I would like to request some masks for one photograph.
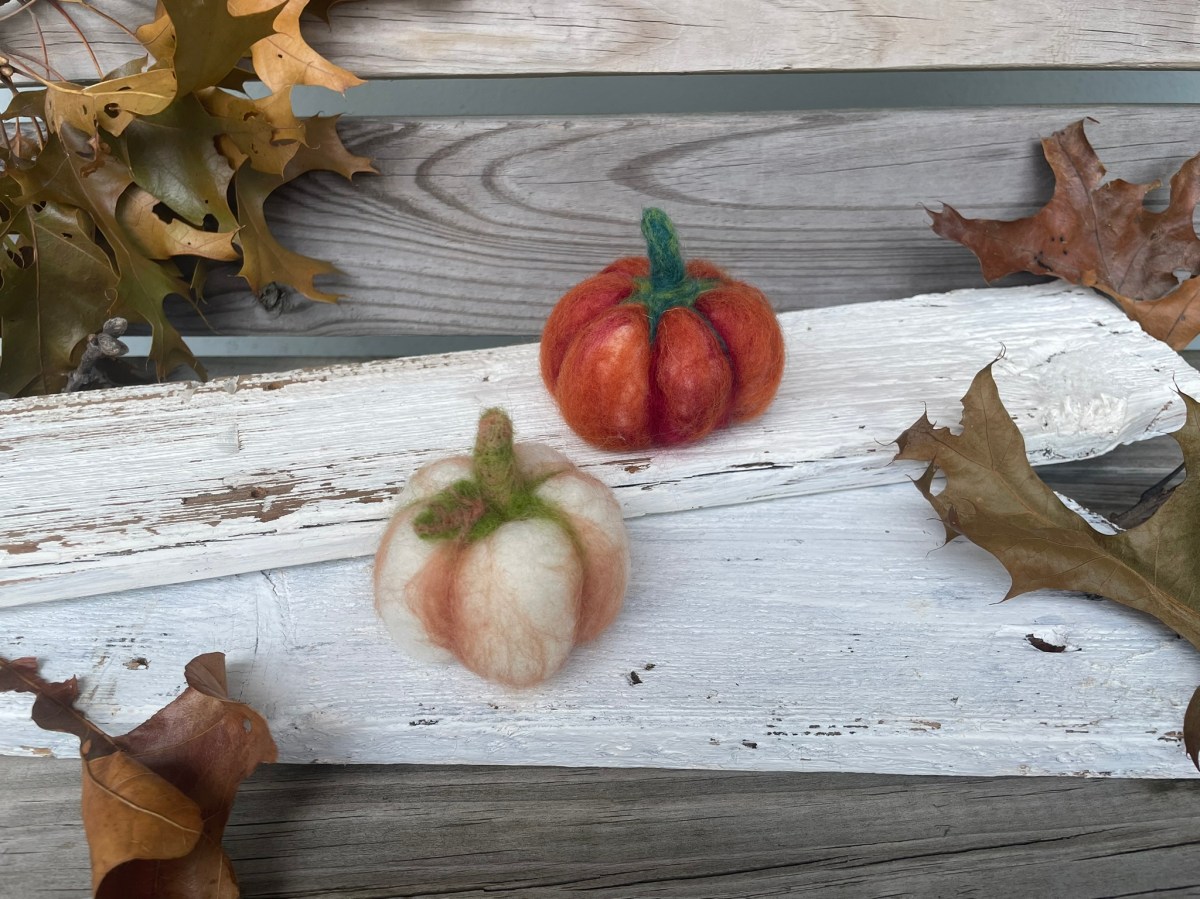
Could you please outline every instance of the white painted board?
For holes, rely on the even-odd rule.
[[[976,371],[1004,350],[996,377],[1038,464],[1082,458],[1179,427],[1183,413],[1174,388],[1200,396],[1200,374],[1090,291],[1047,285],[1003,290],[974,290],[783,314],[789,357],[781,392],[765,416],[691,446],[658,452],[610,453],[587,447],[565,427],[539,380],[535,345],[294,372],[13,401],[0,405],[0,607],[371,554],[399,487],[419,464],[469,448],[480,409],[502,405],[513,415],[520,439],[549,443],[613,487],[628,517],[807,494],[905,480],[915,468],[891,463],[893,439],[926,409],[936,420],[957,421],[961,398]]]
[[[106,596],[0,610],[0,654],[37,655],[51,678],[82,675],[84,708],[115,733],[134,726],[177,693],[184,663],[200,651],[226,651],[233,694],[265,712],[285,762],[587,765],[979,775],[1033,774],[1186,777],[1195,774],[1179,742],[1184,708],[1200,677],[1196,651],[1155,621],[1109,602],[1058,593],[1033,594],[1000,604],[1008,578],[990,555],[962,540],[937,550],[942,528],[912,485],[893,485],[720,509],[676,513],[631,521],[635,565],[626,608],[608,633],[576,651],[562,673],[540,688],[517,692],[490,685],[458,667],[417,665],[395,650],[373,612],[367,559],[326,563]],[[29,697],[0,694],[0,753],[73,756],[73,739],[37,730],[28,720]],[[1059,654],[1039,652],[1026,641],[1030,633],[1079,648]]]

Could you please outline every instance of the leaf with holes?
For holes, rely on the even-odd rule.
[[[237,899],[239,892],[231,864],[221,847],[221,839],[239,784],[260,764],[276,760],[276,748],[264,719],[249,706],[229,699],[223,653],[209,653],[193,659],[184,669],[188,688],[175,700],[128,734],[111,738],[75,707],[80,692],[76,678],[54,684],[40,677],[35,659],[0,660],[0,691],[34,694],[33,721],[44,729],[70,733],[80,738],[83,763],[82,816],[91,856],[93,893],[99,899]]]
[[[222,123],[211,116],[196,96],[189,95],[179,99],[158,115],[136,119],[126,130],[121,148],[135,182],[183,219],[199,229],[210,221],[220,230],[235,230],[238,224],[226,198],[234,167],[217,149],[216,140],[223,132]]]
[[[1057,181],[1053,197],[1037,214],[1014,221],[966,219],[950,206],[929,213],[935,233],[965,245],[979,258],[984,276],[989,281],[1017,272],[1050,275],[1072,283],[1095,287],[1106,294],[1149,333],[1180,350],[1200,333],[1200,242],[1192,222],[1200,194],[1200,155],[1188,160],[1171,179],[1170,203],[1159,213],[1144,206],[1146,197],[1159,183],[1135,184],[1121,180],[1105,181],[1106,171],[1088,140],[1081,120],[1043,140],[1041,145]],[[1189,279],[1180,284],[1177,271],[1186,272]]]
[[[334,300],[334,295],[317,289],[315,280],[334,266],[285,250],[271,234],[262,206],[276,187],[309,170],[368,171],[365,161],[346,152],[330,119],[298,120],[292,109],[291,88],[297,84],[321,84],[341,90],[359,80],[316,54],[300,37],[299,21],[305,0],[238,0],[200,3],[160,0],[153,21],[136,31],[148,54],[130,60],[90,86],[43,80],[41,88],[16,93],[2,114],[6,140],[0,143],[0,234],[6,234],[10,251],[0,270],[0,334],[12,337],[0,365],[0,383],[18,393],[44,393],[61,388],[81,340],[113,315],[151,326],[151,356],[161,379],[183,365],[204,376],[204,372],[163,309],[170,296],[180,296],[198,305],[210,267],[199,261],[242,262],[241,271],[257,290],[272,281],[294,286],[315,300]],[[66,246],[36,250],[34,238],[47,237],[33,225],[48,202],[56,213],[78,222],[81,248],[71,254]],[[245,95],[248,80],[264,79],[273,91],[260,99]],[[69,268],[51,273],[34,260],[72,260]],[[258,71],[240,66],[250,56]],[[76,277],[87,262],[89,278]]]
[[[306,138],[306,125],[293,114],[290,89],[281,90],[267,97],[255,99],[237,97],[221,90],[211,89],[198,93],[197,97],[212,118],[218,131],[217,146],[234,171],[246,163],[259,171],[281,175]]]
[[[181,219],[161,214],[161,205],[153,195],[134,185],[122,194],[117,206],[117,219],[138,249],[149,259],[164,260],[187,255],[222,261],[234,261],[240,257],[233,244],[234,230],[212,232],[198,229]]]
[[[1200,443],[1200,401],[1182,395],[1187,414],[1185,425],[1172,435],[1181,447],[1189,475],[1149,520],[1118,534],[1101,534],[1068,507],[1038,477],[1027,461],[1024,441],[999,396],[989,365],[976,376],[963,401],[962,433],[955,436],[948,428],[936,428],[925,415],[898,438],[898,458],[929,463],[917,485],[946,527],[947,540],[961,534],[993,555],[1004,565],[1013,580],[1006,599],[1040,589],[1058,589],[1097,594],[1149,614],[1200,648],[1200,553],[1195,552],[1200,526]],[[1200,719],[1187,727],[1190,752],[1200,751]],[[944,490],[935,494],[932,481],[939,472],[947,478]]]
[[[87,134],[93,134],[98,127],[113,135],[120,135],[137,116],[149,116],[164,111],[174,98],[177,86],[174,71],[167,69],[154,69],[84,87],[62,82],[46,84],[45,109],[46,120],[56,133],[65,125],[70,125]]]

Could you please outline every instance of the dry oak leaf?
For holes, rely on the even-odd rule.
[[[173,71],[178,81],[177,93],[181,96],[221,82],[249,52],[252,45],[273,35],[275,17],[284,8],[281,2],[262,3],[242,14],[229,8],[225,0],[160,0],[155,20],[137,29],[136,37],[155,58],[159,69]]]
[[[1084,133],[1084,121],[1079,121],[1042,140],[1043,151],[1056,179],[1052,199],[1034,215],[1013,221],[963,218],[952,206],[929,212],[934,232],[964,245],[978,256],[984,277],[989,281],[1017,272],[1050,275],[1075,284],[1095,287],[1109,296],[1147,332],[1180,350],[1200,332],[1200,280],[1200,242],[1193,225],[1193,214],[1200,197],[1200,156],[1187,160],[1171,180],[1169,205],[1159,213],[1145,207],[1144,199],[1159,183],[1135,184],[1121,180],[1104,181],[1106,171]],[[1174,273],[1186,270],[1190,279],[1181,284]]]
[[[246,705],[228,699],[223,653],[209,653],[193,659],[184,670],[189,689],[139,727],[122,737],[109,737],[74,707],[80,691],[76,678],[53,684],[40,677],[35,659],[0,660],[0,690],[34,693],[33,721],[43,728],[79,736],[83,761],[82,815],[92,861],[92,888],[97,899],[237,899],[239,892],[232,866],[219,845],[239,783],[260,763],[275,761],[276,749],[264,719]]]
[[[117,202],[116,217],[132,240],[146,257],[156,260],[166,260],[178,255],[192,255],[220,261],[236,261],[240,256],[233,245],[234,231],[207,231],[195,228],[180,218],[163,219],[156,208],[161,204],[156,196],[134,185],[126,189]]]
[[[98,126],[113,135],[120,135],[137,116],[153,115],[164,110],[175,97],[177,85],[175,74],[171,69],[153,69],[83,87],[65,82],[46,82],[45,109],[46,121],[57,134],[66,123],[87,134],[94,134]]]
[[[233,178],[241,229],[235,237],[243,252],[243,265],[239,273],[257,295],[272,281],[290,284],[313,301],[336,302],[339,296],[319,289],[315,283],[316,276],[337,273],[338,269],[330,263],[294,253],[277,242],[270,231],[264,214],[264,203],[274,190],[301,175],[316,171],[332,171],[350,180],[354,174],[375,172],[368,159],[350,153],[341,142],[336,129],[337,116],[307,118],[307,145],[299,145],[281,176],[262,172],[248,165],[241,166]]]
[[[322,86],[343,93],[349,88],[363,84],[362,80],[318,54],[301,36],[300,17],[309,0],[289,0],[274,20],[275,33],[253,44],[251,55],[254,71],[273,92],[289,86],[304,85]],[[245,16],[276,8],[272,0],[228,0],[230,10],[234,15]]]
[[[123,153],[135,182],[162,202],[175,214],[196,227],[208,227],[206,220],[220,230],[236,230],[237,222],[228,202],[228,190],[234,167],[217,149],[216,142],[222,134],[224,123],[215,119],[195,94],[178,98],[160,114],[136,119],[127,129],[117,149]]]
[[[306,123],[294,115],[289,87],[262,98],[254,99],[235,96],[225,91],[213,88],[198,92],[197,99],[211,118],[216,135],[216,145],[232,170],[237,170],[245,163],[262,172],[281,175],[301,144],[306,138]]]
[[[1005,599],[1040,589],[1057,589],[1097,594],[1149,614],[1200,648],[1200,552],[1195,551],[1200,535],[1200,477],[1187,477],[1152,517],[1129,530],[1115,534],[1100,533],[1069,508],[1041,481],[1027,461],[1023,437],[1000,399],[989,365],[977,374],[963,399],[962,434],[934,426],[925,415],[899,437],[897,459],[925,461],[929,467],[915,483],[945,525],[947,541],[960,534],[998,558],[1013,580]],[[1188,472],[1200,472],[1200,401],[1181,394],[1187,412],[1184,426],[1172,435],[1181,447]],[[1185,720],[1185,746],[1200,769],[1200,700],[1193,699]],[[947,482],[941,493],[933,493],[933,479],[940,470]]]
[[[94,303],[85,285],[102,293],[114,290],[118,278],[105,252],[95,243],[95,229],[89,217],[77,208],[50,201],[39,206],[25,204],[0,225],[0,237],[5,241],[5,252],[0,253],[0,277],[7,289],[0,293],[0,333],[4,335],[5,349],[0,359],[0,392],[13,397],[61,392],[82,351],[76,352],[88,335],[99,331],[108,316],[104,308]]]

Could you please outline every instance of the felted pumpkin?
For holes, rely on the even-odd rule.
[[[770,302],[756,287],[732,279],[709,261],[684,262],[673,223],[661,209],[646,209],[641,225],[649,257],[620,259],[568,291],[553,308],[543,331],[540,352],[541,375],[568,425],[587,442],[609,449],[638,448],[695,441],[719,427],[753,418],[768,408],[782,377],[785,354],[783,338]]]
[[[622,604],[629,573],[629,542],[621,510],[611,490],[546,445],[513,442],[512,422],[502,410],[490,409],[481,416],[473,456],[457,456],[428,463],[413,474],[401,495],[401,507],[386,531],[375,560],[375,607],[392,638],[418,660],[457,660],[482,677],[512,686],[531,686],[549,677],[564,664],[573,645],[595,638],[613,621]]]

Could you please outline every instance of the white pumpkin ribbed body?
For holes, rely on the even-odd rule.
[[[475,541],[429,540],[417,536],[412,524],[429,499],[453,483],[471,477],[471,459],[459,456],[429,464],[414,474],[401,497],[403,506],[389,527],[376,559],[376,607],[391,637],[414,658],[431,661],[455,658],[483,677],[513,686],[527,686],[545,680],[564,664],[573,645],[597,636],[619,612],[629,572],[629,543],[620,509],[609,487],[576,469],[563,455],[538,444],[516,444],[514,453],[521,476],[540,483],[534,493],[554,508],[556,515],[509,521]]]
[[[539,682],[562,666],[574,644],[583,582],[583,565],[573,541],[562,526],[545,518],[508,522],[488,536],[467,546],[459,563],[455,594],[460,635],[457,644],[459,656],[467,667],[493,680],[520,686]]]

